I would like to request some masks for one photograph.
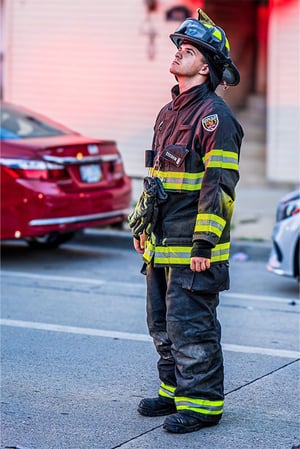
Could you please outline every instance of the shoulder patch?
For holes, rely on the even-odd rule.
[[[213,114],[205,117],[202,119],[202,124],[205,130],[211,132],[212,132],[217,128],[219,123],[219,119],[217,114]]]

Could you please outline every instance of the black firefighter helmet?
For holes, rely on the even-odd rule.
[[[184,42],[189,42],[198,48],[205,56],[209,56],[209,61],[218,69],[223,70],[221,82],[224,84],[231,86],[236,86],[240,80],[240,73],[230,57],[230,45],[223,29],[215,25],[213,21],[199,8],[197,11],[198,13],[198,19],[192,18],[187,18],[170,37],[177,48]]]

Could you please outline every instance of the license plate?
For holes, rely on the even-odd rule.
[[[96,164],[91,164],[89,165],[83,165],[79,167],[80,169],[80,173],[82,181],[88,183],[92,183],[99,182],[101,179],[102,175],[100,166]]]

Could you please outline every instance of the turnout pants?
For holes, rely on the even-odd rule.
[[[174,399],[178,410],[187,410],[201,414],[201,419],[205,421],[218,421],[222,415],[224,399],[223,381],[224,379],[222,350],[220,342],[221,336],[221,327],[217,317],[216,309],[219,302],[219,293],[208,293],[201,279],[201,273],[194,273],[188,268],[171,267],[165,268],[154,268],[151,264],[147,264],[147,321],[149,332],[153,339],[159,358],[157,365],[161,383],[158,395]]]

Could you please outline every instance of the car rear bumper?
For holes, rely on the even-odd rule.
[[[273,241],[273,246],[268,261],[267,270],[278,275],[283,276],[296,277],[295,268],[295,260],[297,248],[297,243],[299,239],[299,231],[295,225],[297,220],[289,219],[278,222],[274,227],[272,239]]]
[[[95,214],[91,214],[78,216],[73,216],[52,218],[34,219],[29,222],[29,226],[48,226],[69,224],[84,223],[89,223],[97,221],[101,221],[116,218],[124,219],[130,212],[130,208],[124,209],[108,212]]]
[[[275,248],[276,247],[273,247],[270,254],[267,266],[267,270],[275,274],[282,276],[293,276],[293,273],[289,272],[286,271],[286,267],[285,269],[282,268],[282,264],[279,257],[278,253]]]
[[[58,232],[62,233],[79,230],[87,227],[99,227],[112,225],[126,221],[130,210],[132,193],[130,179],[126,178],[113,188],[101,189],[85,192],[63,193],[55,183],[21,181],[12,185],[11,192],[15,193],[10,196],[8,203],[3,200],[1,220],[1,239],[22,238],[40,236],[52,232]]]

